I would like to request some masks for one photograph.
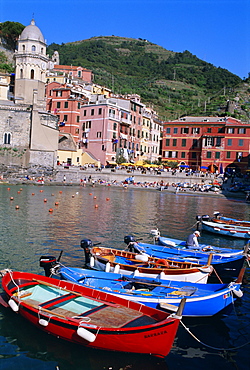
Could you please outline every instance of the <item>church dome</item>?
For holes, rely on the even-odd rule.
[[[45,41],[42,33],[39,28],[35,25],[35,21],[33,20],[32,20],[30,25],[26,26],[22,32],[20,36],[20,40],[24,40],[28,39],[40,41],[44,43],[45,43]]]

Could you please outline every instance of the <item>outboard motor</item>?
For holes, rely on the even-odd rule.
[[[197,222],[201,222],[202,218],[200,215],[196,215],[196,220]]]
[[[215,211],[213,214],[215,218],[221,218],[219,216],[222,214],[218,211]]]
[[[90,249],[92,248],[93,244],[91,240],[89,239],[84,239],[80,241],[82,242],[81,243],[80,247],[84,249],[85,257],[85,265],[89,265],[90,261]]]
[[[40,259],[40,267],[43,267],[45,272],[45,276],[48,277],[52,276],[51,275],[51,269],[55,267],[57,263],[57,261],[56,257],[52,256],[41,256]]]
[[[134,245],[136,242],[135,238],[131,235],[127,235],[129,236],[125,236],[124,239],[124,243],[127,244],[128,248],[129,251],[132,252],[138,252],[134,247]]]
[[[202,221],[209,221],[210,218],[209,215],[202,215],[201,217]]]

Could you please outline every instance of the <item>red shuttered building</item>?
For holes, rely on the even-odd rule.
[[[249,158],[250,136],[250,125],[230,117],[223,118],[219,117],[183,117],[178,120],[163,123],[162,161],[177,161],[179,165],[185,166],[195,170],[208,170],[212,172],[220,171],[220,173],[224,172],[226,168],[231,167],[243,173],[250,167]]]

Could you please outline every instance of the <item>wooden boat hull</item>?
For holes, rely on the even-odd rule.
[[[138,250],[138,252],[142,252],[146,253],[151,256],[159,258],[165,258],[177,260],[193,261],[193,262],[201,264],[206,264],[210,253],[212,254],[212,258],[211,263],[213,265],[214,269],[221,279],[229,279],[230,281],[238,276],[242,267],[243,267],[246,257],[243,251],[230,252],[220,253],[216,253],[216,248],[211,246],[210,252],[200,252],[200,250],[189,249],[185,247],[185,242],[180,240],[163,237],[158,237],[158,244],[136,243],[134,244],[133,248]]]
[[[81,286],[71,282],[45,277],[39,275],[17,272],[9,272],[3,277],[2,285],[7,298],[8,305],[17,313],[39,328],[59,338],[86,346],[106,350],[150,354],[160,357],[165,357],[169,352],[176,334],[180,318],[169,317],[166,313],[137,303],[128,301],[112,295]],[[84,313],[79,313],[85,307]]]
[[[160,259],[150,257],[146,257],[147,262],[141,261],[142,255],[114,249],[101,247],[93,247],[90,251],[91,257],[87,256],[85,250],[85,260],[89,262],[89,267],[98,270],[109,272],[119,272],[125,275],[130,275],[154,278],[160,275],[162,279],[181,281],[189,281],[193,282],[206,283],[209,275],[213,270],[212,266],[203,266],[193,263],[185,262],[167,261],[169,266],[164,265],[164,261]]]
[[[182,315],[189,317],[203,317],[212,316],[225,311],[225,309],[231,309],[234,301],[243,294],[240,289],[242,283],[216,284],[201,284],[176,282],[167,280],[140,278],[127,278],[121,274],[109,273],[78,268],[74,268],[61,266],[58,272],[61,278],[76,282],[83,285],[92,287],[98,290],[107,292],[126,299],[141,303],[154,308],[162,308],[169,312],[175,312],[182,298],[186,298],[186,302]]]

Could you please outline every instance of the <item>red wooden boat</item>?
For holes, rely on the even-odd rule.
[[[171,349],[181,317],[184,301],[180,306],[179,312],[175,315],[170,315],[163,311],[155,309],[86,287],[70,282],[51,278],[29,273],[8,271],[2,279],[2,285],[5,295],[5,300],[1,302],[3,305],[11,307],[13,311],[22,316],[33,324],[46,332],[69,341],[98,349],[149,354],[160,357],[165,357]]]

